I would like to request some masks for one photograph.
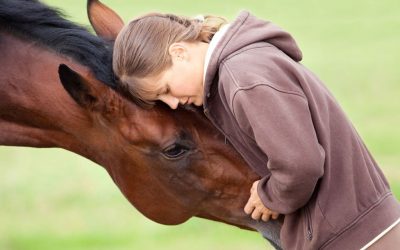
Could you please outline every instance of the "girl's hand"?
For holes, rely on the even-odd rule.
[[[251,218],[255,220],[259,221],[260,219],[266,222],[271,218],[273,219],[277,219],[279,217],[279,213],[273,211],[264,206],[257,192],[257,186],[259,182],[259,180],[254,182],[250,191],[250,197],[247,203],[244,208],[244,212],[249,215],[251,214]]]

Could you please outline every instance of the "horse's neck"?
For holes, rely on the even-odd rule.
[[[73,126],[73,119],[85,119],[78,107],[76,106],[63,89],[58,77],[58,65],[63,62],[65,63],[68,59],[57,56],[56,54],[39,47],[34,43],[27,43],[8,34],[4,33],[0,33],[1,38],[0,45],[0,145],[43,147],[65,147],[60,142],[70,145],[72,144],[65,130],[68,126]],[[72,111],[74,115],[69,115]]]

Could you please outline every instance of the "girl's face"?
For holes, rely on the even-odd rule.
[[[181,42],[172,44],[169,50],[172,60],[172,66],[157,76],[149,77],[145,77],[143,80],[149,83],[157,89],[152,98],[154,100],[159,100],[169,105],[172,109],[176,109],[179,103],[183,105],[188,104],[193,104],[200,107],[203,103],[203,84],[204,62],[206,52],[209,44],[200,42],[192,43]]]

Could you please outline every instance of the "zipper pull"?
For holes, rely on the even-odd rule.
[[[307,232],[307,238],[310,242],[311,241],[313,237],[312,233],[310,229],[308,229]]]
[[[227,137],[225,135],[225,144],[227,145],[228,144],[227,141]]]

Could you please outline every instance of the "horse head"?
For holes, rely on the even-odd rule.
[[[248,198],[251,184],[257,178],[233,149],[224,143],[223,137],[212,127],[198,110],[187,110],[183,108],[173,111],[165,106],[158,106],[150,110],[146,110],[139,107],[92,77],[82,75],[65,65],[60,65],[59,70],[60,79],[65,89],[77,104],[84,110],[91,122],[80,134],[85,134],[85,144],[89,147],[96,147],[101,153],[101,158],[95,161],[104,166],[116,184],[129,201],[142,213],[152,220],[164,224],[179,224],[194,216],[225,221],[243,226],[248,217],[243,213],[243,207]]]

